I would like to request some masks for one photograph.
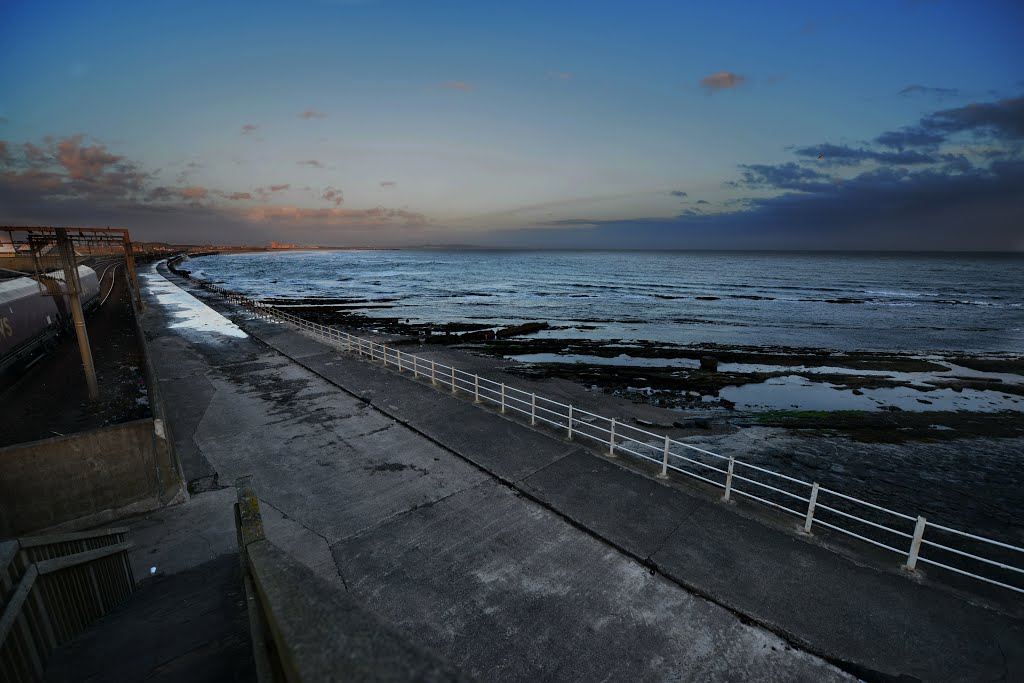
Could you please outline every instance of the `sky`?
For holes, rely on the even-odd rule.
[[[747,2],[533,2],[385,0],[5,2],[0,10],[0,224],[122,227],[139,240],[223,244],[299,243],[344,246],[468,245],[537,248],[855,249],[1024,251],[1024,4],[1016,0],[863,0]]]

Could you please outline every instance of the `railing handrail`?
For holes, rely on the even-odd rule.
[[[53,544],[57,544],[80,540],[127,534],[131,530],[127,527],[118,527],[61,534],[19,537],[16,542],[21,548],[38,547]]]
[[[45,536],[32,536],[0,543],[0,680],[42,680],[46,661],[53,650],[76,635],[136,590],[127,553],[134,543],[124,540],[127,527]]]
[[[417,376],[428,377],[419,368],[429,369],[432,383],[450,387],[452,392],[465,391],[472,393],[476,402],[499,404],[495,391],[480,385],[482,381],[502,388],[500,403],[503,411],[508,409],[530,416],[531,425],[539,420],[566,430],[570,439],[574,434],[597,441],[607,446],[610,457],[621,451],[661,465],[660,477],[665,478],[670,470],[726,490],[722,498],[727,501],[735,493],[801,518],[805,532],[811,533],[814,523],[907,557],[902,567],[914,571],[918,561],[948,569],[948,565],[920,556],[924,532],[928,527],[1023,554],[1024,548],[928,521],[923,515],[910,515],[821,486],[818,482],[808,482],[689,444],[560,402],[429,359],[281,311],[272,306],[229,291],[190,276],[190,280],[250,310],[260,317],[269,317],[291,324],[304,333],[313,333],[344,349],[396,366],[400,370],[416,368]],[[911,539],[909,550],[902,550],[814,516],[818,509],[852,519],[858,523]],[[820,495],[832,496],[847,502],[916,523],[912,534],[817,502]],[[735,464],[811,489],[806,497],[734,474]],[[735,480],[751,482],[807,504],[806,511],[798,511],[737,488]],[[930,541],[926,545],[1016,572],[1024,573],[1021,568]],[[957,573],[1022,594],[1024,588],[961,569],[951,568]],[[729,463],[727,468],[722,468],[672,452],[673,445]],[[723,483],[684,469],[678,461],[706,468],[724,476]],[[532,398],[529,410],[509,404],[507,394],[510,390]],[[615,426],[612,431],[578,418],[582,414]],[[538,400],[567,409],[567,415],[537,405]],[[624,435],[625,430],[656,440],[656,444]],[[537,414],[540,409],[566,421],[548,419]],[[590,428],[611,435],[608,439],[587,433]],[[407,368],[402,365],[404,355],[415,365]],[[650,448],[651,454],[633,448]]]

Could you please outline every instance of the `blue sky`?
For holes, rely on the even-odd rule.
[[[0,11],[0,214],[9,223],[117,224],[143,239],[228,242],[286,241],[344,245],[449,243],[575,247],[1024,249],[1024,205],[1013,188],[1024,179],[1024,10],[1019,3],[890,0],[886,2],[406,2],[398,0],[309,1],[305,2],[188,2],[4,3]],[[920,133],[894,146],[888,133]]]

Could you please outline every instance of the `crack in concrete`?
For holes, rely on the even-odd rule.
[[[650,553],[644,561],[645,566],[649,566],[654,571],[658,571],[657,563],[652,559],[656,554],[662,550],[665,545],[669,540],[682,526],[686,522],[694,515],[696,511],[705,505],[705,501],[699,501],[661,541],[656,549]]]
[[[432,507],[454,496],[481,486],[485,484],[490,484],[494,482],[488,480],[484,480],[459,489],[439,498],[424,503],[416,504],[408,508],[401,510],[381,519],[377,520],[365,528],[357,530],[349,535],[338,539],[334,545],[359,538],[374,530],[410,513],[423,509]],[[333,550],[333,546],[329,544],[329,547]]]
[[[337,574],[341,580],[346,592],[350,591],[346,580],[340,568],[334,558],[332,550],[332,544],[325,535],[308,526],[296,518],[290,516],[279,507],[261,495],[258,498],[260,502],[265,503],[276,511],[285,519],[293,522],[322,539],[324,542],[330,555]]]

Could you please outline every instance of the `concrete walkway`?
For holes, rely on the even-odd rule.
[[[275,324],[235,317],[247,337],[172,326],[189,317],[179,302],[172,311],[153,302],[145,319],[173,433],[189,479],[208,489],[250,473],[266,507],[278,514],[275,542],[289,541],[298,557],[465,670],[484,679],[797,680],[842,679],[841,671],[791,645],[809,650],[866,679],[945,680],[1013,679],[1024,675],[1021,623],[895,575],[860,566],[820,547],[736,514],[732,508],[657,482],[581,449],[579,445],[529,428],[375,365],[352,359]],[[175,557],[169,548],[189,546],[183,525],[203,519],[210,554],[227,545],[231,505],[224,512],[227,525],[195,512],[213,492],[198,495],[179,512],[164,510],[139,527],[135,539],[151,557]],[[182,286],[229,315],[232,309],[200,289]]]

